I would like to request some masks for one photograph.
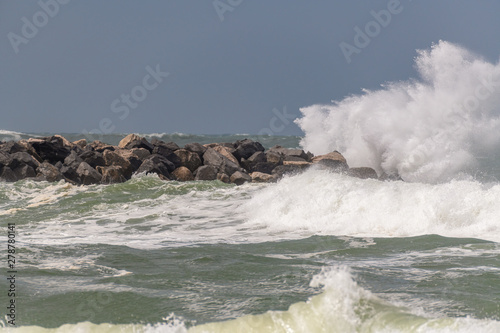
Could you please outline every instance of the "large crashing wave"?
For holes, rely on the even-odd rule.
[[[333,105],[314,105],[300,109],[304,117],[295,121],[306,134],[301,143],[304,148],[316,154],[337,150],[343,153],[351,166],[372,166],[378,173],[399,174],[407,181],[440,182],[455,177],[459,174],[477,169],[484,156],[499,158],[500,143],[500,63],[492,64],[463,48],[448,42],[441,41],[429,50],[419,50],[414,63],[421,79],[386,84],[376,91],[364,90],[363,94],[350,96],[340,101],[334,101]]]

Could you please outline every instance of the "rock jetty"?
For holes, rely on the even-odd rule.
[[[18,141],[0,142],[0,181],[12,182],[24,179],[53,182],[63,180],[70,183],[80,185],[121,183],[140,173],[154,173],[164,180],[188,181],[199,180],[218,180],[239,185],[248,182],[274,182],[286,174],[302,172],[313,165],[360,178],[378,178],[377,173],[372,168],[349,168],[346,159],[337,151],[324,155],[317,156],[300,149],[292,149],[275,146],[266,151],[260,143],[247,139],[237,141],[233,143],[215,143],[202,145],[198,143],[190,143],[181,148],[175,142],[164,142],[155,138],[151,142],[133,133],[123,138],[117,147],[98,141],[88,143],[85,139],[71,142],[59,135]],[[388,179],[385,174],[382,179]]]

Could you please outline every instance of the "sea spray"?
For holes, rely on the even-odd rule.
[[[316,154],[320,154],[335,150],[341,151],[352,166],[369,166],[375,168],[379,173],[398,174],[408,181],[439,182],[456,177],[462,173],[474,174],[486,156],[489,160],[497,158],[500,144],[500,63],[493,64],[459,46],[441,40],[429,50],[419,50],[414,63],[420,79],[384,84],[380,90],[364,90],[362,95],[353,95],[329,105],[314,105],[300,109],[304,117],[295,121],[306,134],[301,143],[304,148]]]

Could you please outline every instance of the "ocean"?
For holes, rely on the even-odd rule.
[[[140,134],[150,140],[155,137],[182,145],[189,142],[230,142],[247,137],[261,142],[267,148],[277,144],[290,148],[301,147],[317,155],[337,148],[345,155],[350,166],[372,166],[379,174],[397,171],[405,181],[382,181],[356,178],[313,168],[296,176],[287,176],[277,183],[233,185],[215,181],[189,182],[163,181],[152,175],[139,175],[122,184],[81,186],[25,180],[14,183],[0,183],[0,207],[2,247],[7,250],[8,224],[15,225],[16,254],[15,273],[16,328],[7,325],[9,318],[2,315],[0,332],[312,332],[500,332],[500,147],[498,138],[500,94],[485,94],[484,79],[499,73],[500,66],[489,64],[456,46],[442,42],[415,59],[422,80],[395,83],[327,105],[305,107],[298,122],[304,137],[231,135]],[[0,130],[0,140],[29,138],[48,134],[20,133]],[[0,279],[1,306],[7,314],[9,279]],[[101,140],[115,145],[126,134],[104,135]],[[9,276],[5,254],[1,276]],[[84,135],[59,133],[73,141]],[[476,108],[469,103],[476,96]]]

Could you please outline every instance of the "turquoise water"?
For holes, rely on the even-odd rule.
[[[3,327],[0,331],[27,332],[410,332],[500,332],[500,289],[498,285],[500,269],[500,187],[499,183],[462,179],[437,184],[394,182],[356,179],[322,170],[311,170],[301,175],[286,178],[276,184],[248,184],[236,186],[219,182],[165,182],[154,176],[138,176],[123,184],[78,187],[68,184],[24,181],[0,184],[1,238],[7,239],[6,224],[15,222],[17,234],[17,328]],[[267,146],[278,144],[296,148],[300,137],[268,137]],[[207,137],[190,137],[188,141],[234,141],[235,136]],[[7,279],[1,279],[2,304],[7,304]],[[8,270],[2,265],[2,276]]]

